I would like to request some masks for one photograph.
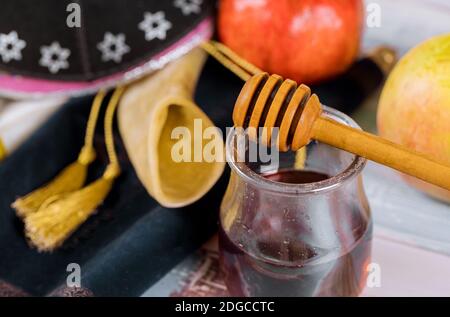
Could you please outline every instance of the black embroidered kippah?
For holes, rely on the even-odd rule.
[[[3,85],[6,76],[19,75],[25,78],[49,81],[72,82],[90,82],[106,80],[119,74],[121,78],[129,79],[160,67],[166,62],[183,54],[207,36],[211,33],[211,24],[209,18],[214,1],[210,0],[80,0],[42,0],[38,1],[20,0],[3,0],[0,12],[0,72],[0,88],[12,89],[9,85]],[[151,63],[156,57],[160,59]]]

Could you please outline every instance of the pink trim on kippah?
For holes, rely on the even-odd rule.
[[[151,60],[124,72],[116,74],[90,82],[72,82],[45,80],[7,74],[0,75],[0,94],[15,97],[20,97],[35,96],[53,94],[66,94],[77,95],[94,91],[101,87],[115,86],[117,83],[130,81],[140,77],[150,72],[161,68],[170,61],[180,57],[195,47],[201,42],[212,37],[213,23],[211,18],[207,18],[202,22],[193,30],[176,43],[154,57]]]

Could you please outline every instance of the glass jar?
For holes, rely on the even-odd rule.
[[[237,133],[234,129],[227,137],[227,159],[232,170],[229,185],[221,205],[219,242],[221,266],[229,292],[234,296],[358,296],[365,286],[367,275],[366,268],[370,260],[372,232],[372,221],[369,207],[362,183],[361,172],[365,165],[365,159],[315,141],[311,142],[306,149],[306,154],[279,153],[279,163],[241,162],[236,159],[236,143]],[[324,115],[347,125],[359,128],[353,120],[344,114],[324,106]]]

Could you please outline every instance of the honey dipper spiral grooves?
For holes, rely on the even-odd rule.
[[[313,124],[320,115],[322,111],[319,99],[316,94],[311,95],[311,89],[305,85],[298,86],[293,80],[283,80],[283,78],[277,75],[270,75],[264,72],[254,76],[246,82],[236,102],[233,114],[233,119],[235,126],[242,127],[246,129],[250,127],[249,131],[249,135],[253,140],[257,137],[256,132],[260,126],[267,128],[264,132],[262,140],[265,144],[271,144],[272,138],[272,128],[279,128],[279,136],[277,142],[277,146],[280,151],[297,150],[309,143],[311,137]]]
[[[450,191],[450,166],[427,155],[360,130],[347,126],[321,115],[322,111],[319,99],[307,86],[303,85],[298,86],[294,81],[284,80],[278,75],[269,76],[266,72],[254,76],[246,82],[236,102],[233,114],[233,119],[235,126],[247,129],[250,138],[254,140],[259,136],[261,142],[267,145],[272,144],[273,133],[272,128],[279,128],[277,146],[280,151],[298,150],[309,143],[313,139],[379,163],[446,189]],[[264,127],[262,134],[258,134],[258,127]]]

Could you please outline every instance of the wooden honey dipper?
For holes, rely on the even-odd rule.
[[[450,191],[450,167],[422,154],[374,135],[339,123],[322,115],[322,110],[318,95],[312,94],[310,88],[304,85],[297,86],[296,82],[289,80],[283,80],[281,76],[264,73],[260,73],[251,77],[244,86],[236,102],[233,113],[233,120],[236,127],[249,128],[249,135],[253,140],[256,136],[255,131],[260,127],[266,127],[263,143],[271,144],[272,128],[279,127],[277,145],[279,151],[298,150],[306,145],[313,139],[379,163],[446,189]]]

